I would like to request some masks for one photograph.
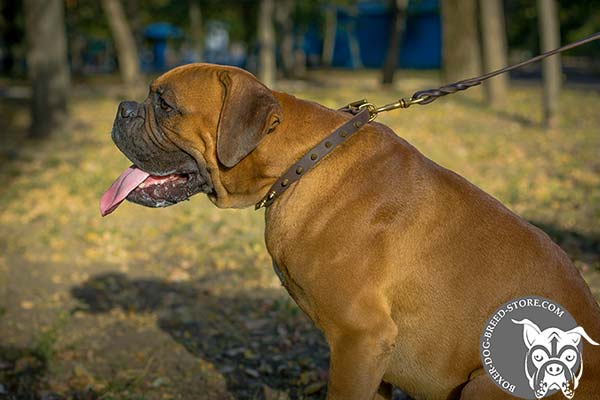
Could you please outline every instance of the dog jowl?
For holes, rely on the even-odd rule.
[[[518,321],[512,320],[516,324],[523,325],[523,337],[527,350],[525,361],[525,371],[531,388],[535,393],[536,399],[541,399],[551,392],[559,390],[569,399],[573,398],[583,372],[583,364],[581,348],[581,337],[594,345],[600,345],[589,337],[583,328],[579,326],[567,331],[551,327],[542,331],[535,323],[527,319]]]

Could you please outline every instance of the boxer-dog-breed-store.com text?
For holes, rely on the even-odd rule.
[[[356,132],[322,160],[316,152],[312,169],[294,168],[301,179],[291,183],[281,195],[276,197],[265,211],[265,244],[289,294],[325,335],[331,352],[327,400],[390,399],[392,384],[416,399],[496,400],[514,398],[497,387],[485,373],[479,355],[479,338],[486,320],[499,305],[517,296],[536,295],[552,299],[563,305],[592,338],[600,339],[600,310],[587,285],[565,253],[543,233],[465,179],[428,159],[384,124],[356,124]],[[100,201],[103,215],[112,211],[125,199],[151,207],[169,206],[202,191],[218,207],[248,207],[262,200],[275,182],[326,137],[344,126],[353,116],[267,88],[247,72],[237,68],[204,64],[190,64],[171,70],[155,80],[144,103],[124,102],[119,106],[112,134],[117,147],[135,164],[114,183]],[[578,383],[577,400],[600,399],[600,347],[588,346],[585,350],[585,370]]]

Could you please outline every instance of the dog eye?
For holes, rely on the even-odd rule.
[[[162,110],[167,112],[172,110],[173,108],[161,97],[159,97],[159,105]]]
[[[577,356],[576,357],[576,353],[572,350],[567,350],[563,355],[561,358],[562,358],[568,362],[571,362],[575,360]]]
[[[539,350],[537,350],[533,352],[532,357],[535,362],[539,362],[543,361],[546,357],[546,355],[543,351]]]

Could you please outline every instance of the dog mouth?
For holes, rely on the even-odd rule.
[[[100,211],[102,216],[106,216],[116,210],[121,203],[126,199],[135,203],[149,207],[166,207],[187,199],[198,192],[208,191],[208,184],[198,171],[186,172],[178,172],[162,175],[153,175],[133,165],[119,176],[101,198],[100,203]]]

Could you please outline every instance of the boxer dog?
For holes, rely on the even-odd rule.
[[[569,399],[573,398],[583,372],[583,362],[579,345],[582,337],[594,345],[600,345],[588,336],[584,329],[578,326],[566,332],[560,329],[551,327],[542,331],[536,324],[526,318],[520,321],[512,320],[513,323],[523,325],[523,339],[528,350],[525,359],[525,370],[529,384],[537,399],[541,399],[547,395],[548,391],[559,390]]]
[[[537,295],[553,299],[564,306],[591,337],[600,338],[600,310],[588,287],[566,254],[543,233],[465,179],[431,161],[386,126],[372,122],[362,127],[273,202],[265,211],[265,242],[288,293],[324,333],[331,351],[327,400],[390,399],[392,384],[417,399],[494,400],[512,398],[498,388],[484,372],[479,355],[479,339],[486,320],[500,304],[518,296]],[[264,87],[248,72],[232,67],[193,63],[173,69],[153,81],[144,103],[124,102],[119,105],[111,136],[119,149],[134,163],[101,198],[101,213],[113,211],[123,199],[152,207],[165,207],[202,192],[218,207],[247,207],[261,200],[273,183],[305,153],[353,116]],[[591,346],[586,353],[586,371],[577,388],[577,400],[599,399],[600,387],[600,349]]]

